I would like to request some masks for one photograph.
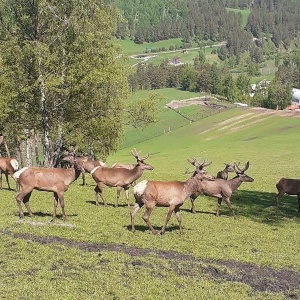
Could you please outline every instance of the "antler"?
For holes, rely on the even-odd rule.
[[[140,152],[136,152],[138,151],[134,148],[135,149],[131,150],[131,154],[138,160],[142,161],[147,159],[148,158],[150,154],[148,153],[145,157],[141,157],[140,154],[141,150]]]
[[[206,167],[211,164],[211,162],[207,162],[205,159],[202,164],[197,160],[199,159],[193,158],[192,159],[188,159],[188,161],[196,167],[200,169],[201,170],[205,168]]]
[[[191,158],[193,159],[187,159],[188,161],[189,162],[196,167],[199,167],[200,165],[199,161],[195,158]]]
[[[234,163],[234,167],[233,165],[234,171],[238,174],[244,174],[244,173],[249,167],[249,161],[244,165],[246,166],[242,169],[239,168],[240,161],[237,165],[237,163]]]

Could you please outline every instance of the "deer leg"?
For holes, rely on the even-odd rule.
[[[62,211],[62,217],[63,221],[66,221],[65,207],[64,200],[64,195],[62,191],[61,193],[57,193],[57,194],[60,204]]]
[[[11,188],[9,182],[8,173],[5,174],[7,185],[8,185],[8,189],[11,190]]]
[[[300,194],[297,195],[298,201],[298,213],[300,213]]]
[[[82,185],[85,186],[86,184],[85,173],[86,172],[82,171]]]
[[[191,204],[191,213],[196,213],[194,201],[195,201],[195,198],[191,197],[190,196]]]
[[[225,201],[227,205],[231,211],[233,215],[234,219],[238,219],[237,218],[235,214],[234,210],[229,198],[224,198]]]
[[[98,195],[99,193],[100,195],[100,196],[103,202],[103,204],[106,208],[107,205],[105,200],[102,194],[103,190],[103,184],[99,183],[98,183],[95,188],[94,190],[95,194],[95,197],[96,205],[99,206]]]
[[[153,227],[150,222],[149,218],[154,208],[155,204],[153,206],[152,202],[151,205],[146,207],[146,210],[142,218],[143,218],[143,219],[146,223],[149,229],[151,230],[152,234],[157,234],[157,232]]]
[[[54,195],[53,200],[53,213],[52,217],[51,222],[55,221],[56,217],[56,212],[58,204],[58,196],[56,192],[54,192],[53,197]]]
[[[180,234],[183,234],[183,230],[181,222],[181,220],[180,207],[178,206],[176,206],[174,211],[179,225],[179,228]]]
[[[167,215],[166,216],[164,224],[161,230],[160,229],[160,233],[161,235],[165,233],[166,227],[171,217],[173,210],[174,212],[175,206],[176,205],[170,205],[168,211]]]
[[[19,212],[19,217],[22,218],[24,217],[24,214],[21,206],[22,200],[28,212],[30,217],[33,217],[33,214],[31,210],[29,205],[29,201],[32,191],[33,190],[26,190],[28,191],[23,191],[17,195],[16,200]]]
[[[140,203],[136,203],[131,211],[130,216],[131,214],[131,230],[134,234],[135,230],[135,226],[134,221],[135,216],[140,209],[144,204],[142,202]]]
[[[120,195],[122,188],[121,186],[117,186],[117,194],[115,206],[117,208],[118,207]]]
[[[279,208],[279,198],[281,198],[285,193],[285,191],[279,191],[277,195],[275,196],[276,204],[277,208]]]
[[[128,207],[130,208],[129,192],[129,187],[125,188],[124,187],[125,195]]]
[[[216,216],[219,217],[219,213],[222,201],[222,198],[218,198],[218,200],[216,212]]]

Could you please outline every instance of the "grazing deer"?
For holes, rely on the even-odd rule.
[[[244,173],[249,167],[249,160],[241,170],[235,162],[233,168],[236,173],[235,177],[229,180],[219,179],[221,178],[216,178],[215,181],[203,181],[202,186],[201,194],[208,196],[215,197],[218,199],[218,203],[217,207],[216,216],[219,216],[219,212],[222,200],[224,200],[231,211],[233,215],[234,219],[237,219],[232,205],[230,201],[231,196],[234,191],[244,182],[252,182],[255,180],[249,176]]]
[[[0,189],[2,189],[2,173],[4,173],[6,178],[6,180],[9,190],[11,190],[11,188],[9,182],[8,175],[13,176],[14,173],[19,169],[19,165],[18,161],[14,158],[8,158],[0,157]],[[16,182],[16,190],[18,189],[18,185]]]
[[[283,196],[284,194],[293,195],[297,195],[298,201],[298,213],[300,213],[300,179],[293,179],[281,178],[276,185],[276,187],[278,191],[278,193],[275,198],[276,200],[277,208],[279,208],[279,198]]]
[[[216,178],[220,178],[226,180],[228,179],[228,173],[230,172],[234,172],[233,166],[229,164],[225,163],[223,164],[225,164],[225,168],[217,173],[217,174]]]
[[[76,180],[79,176],[81,172],[82,166],[82,162],[78,162],[74,159],[72,162],[73,167],[67,169],[59,168],[45,168],[29,167],[25,167],[14,173],[13,178],[18,181],[21,187],[21,191],[16,198],[17,204],[19,211],[19,217],[23,218],[24,216],[21,205],[22,200],[31,218],[33,215],[29,205],[29,201],[31,194],[34,189],[41,191],[46,191],[54,193],[54,209],[53,216],[51,221],[54,221],[56,217],[56,211],[59,200],[62,211],[62,217],[65,222],[66,216],[64,208],[64,192],[68,189],[70,184]]]
[[[105,163],[101,161],[93,160],[87,158],[89,157],[85,156],[77,156],[75,158],[77,162],[77,163],[81,163],[83,164],[82,173],[82,185],[85,186],[86,184],[86,178],[85,173],[90,173],[95,167],[100,166],[105,166]],[[74,157],[74,155],[72,154],[68,154],[61,159],[61,166],[65,168],[67,168],[71,165],[71,161]]]
[[[124,189],[126,194],[127,202],[129,208],[130,204],[128,193],[126,191],[131,187],[132,183],[142,176],[144,170],[153,170],[153,167],[144,161],[149,157],[149,153],[144,157],[140,157],[138,152],[135,149],[130,152],[136,158],[137,162],[134,168],[130,169],[126,168],[112,168],[99,166],[94,168],[91,172],[91,174],[97,185],[94,190],[95,194],[96,205],[99,205],[98,198],[99,193],[105,207],[107,206],[106,202],[102,194],[104,185],[111,187],[117,187],[117,196],[116,200],[115,207],[118,207],[118,204],[121,190]]]
[[[163,226],[159,234],[164,234],[173,211],[174,211],[179,225],[180,235],[182,232],[181,217],[180,212],[180,208],[187,197],[201,189],[201,184],[206,180],[214,180],[214,178],[203,170],[204,164],[196,166],[197,162],[193,159],[188,161],[196,167],[194,174],[185,182],[177,181],[155,181],[143,180],[134,187],[134,194],[136,203],[131,212],[131,231],[135,233],[135,227],[134,220],[135,216],[142,206],[146,205],[146,210],[143,216],[143,219],[153,234],[158,233],[152,226],[149,219],[152,212],[155,206],[159,206],[168,207],[168,212]]]

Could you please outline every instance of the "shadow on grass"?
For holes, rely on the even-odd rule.
[[[150,234],[151,232],[147,225],[135,225],[136,232],[144,232],[149,231]],[[174,231],[174,230],[179,232],[179,226],[177,225],[171,225],[166,227],[166,232],[169,232]],[[153,226],[152,224],[153,227],[157,232],[158,235],[160,230],[161,230],[162,226]],[[131,225],[127,225],[129,226],[126,226],[129,231],[131,231]]]
[[[236,190],[230,198],[238,219],[241,216],[245,217],[257,222],[274,225],[278,225],[286,219],[293,219],[297,218],[297,222],[300,222],[300,213],[298,213],[298,206],[297,197],[285,195],[279,201],[279,209],[277,209],[275,200],[276,192],[272,193],[256,191]],[[220,216],[224,215],[232,217],[231,211],[223,200],[220,210]],[[197,213],[209,213],[211,212],[201,211],[201,196],[195,200],[196,209],[198,207]],[[207,197],[211,201],[215,201],[215,205],[217,205],[217,198]],[[215,209],[210,213],[215,214]],[[186,211],[190,211],[189,209],[185,209]]]
[[[29,212],[24,212],[24,217],[28,217],[32,219],[34,219],[34,217],[47,217],[52,218],[52,213],[45,213],[40,211],[38,212],[33,212],[33,217],[31,218],[28,213]],[[69,214],[66,212],[67,219],[69,217],[76,217],[79,215],[75,214]],[[60,213],[58,214],[56,214],[56,218],[60,219],[62,218],[62,214]]]
[[[87,200],[86,203],[96,206],[97,206],[96,203],[96,201],[94,200]],[[115,204],[111,203],[107,203],[107,207],[115,207]],[[128,207],[127,204],[119,204],[118,207]],[[104,207],[104,204],[101,202],[99,202],[99,208],[100,206]]]

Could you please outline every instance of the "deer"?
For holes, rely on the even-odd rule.
[[[150,216],[155,206],[169,207],[163,226],[159,232],[161,235],[165,233],[167,225],[174,210],[179,226],[179,231],[181,235],[183,232],[181,221],[180,208],[183,204],[186,198],[200,189],[203,182],[207,180],[214,180],[214,177],[208,174],[203,170],[205,164],[196,165],[197,162],[193,159],[192,160],[188,159],[188,161],[194,165],[196,169],[192,176],[186,181],[158,181],[144,180],[138,183],[134,188],[135,204],[131,211],[131,231],[135,233],[135,216],[140,209],[145,205],[146,209],[142,218],[144,220],[152,234],[156,234],[158,233],[153,227],[150,222]]]
[[[284,194],[293,195],[297,195],[298,201],[298,213],[300,213],[300,179],[294,179],[282,178],[277,182],[276,186],[278,193],[275,197],[277,208],[279,208],[279,200]]]
[[[90,173],[95,167],[99,166],[103,166],[107,165],[102,161],[94,160],[89,159],[87,156],[76,156],[76,159],[77,163],[81,162],[83,163],[82,174],[82,185],[85,186],[86,184],[86,178],[85,173]],[[74,156],[73,154],[68,154],[61,159],[61,166],[65,168],[67,168],[69,167]]]
[[[193,163],[196,168],[200,168],[201,171],[204,171],[204,168],[210,165],[212,163],[205,160],[201,165],[200,162],[195,158],[193,158]],[[191,207],[191,211],[192,213],[196,213],[195,206],[194,202],[197,197],[201,194],[201,191],[199,190],[194,193],[190,195]]]
[[[126,194],[126,198],[128,207],[130,207],[129,195],[128,190],[136,180],[142,176],[144,170],[152,170],[155,168],[144,161],[150,156],[149,152],[145,157],[141,157],[139,152],[134,148],[130,153],[136,158],[137,162],[134,168],[130,169],[122,167],[121,168],[111,167],[98,166],[94,168],[91,172],[91,174],[96,183],[96,186],[94,190],[95,196],[96,205],[99,205],[98,197],[99,193],[105,207],[107,205],[105,199],[102,195],[104,186],[115,187],[117,188],[117,195],[115,205],[115,207],[118,207],[120,194],[121,190],[124,189]]]
[[[228,207],[231,211],[234,219],[238,219],[237,218],[230,200],[232,193],[244,182],[253,182],[254,180],[253,178],[245,174],[245,172],[249,167],[249,160],[243,169],[240,169],[238,164],[234,163],[233,168],[237,176],[229,180],[225,180],[217,177],[214,181],[203,181],[202,188],[199,192],[199,194],[204,194],[202,195],[214,197],[218,199],[218,203],[216,212],[216,216],[219,217],[219,213],[222,201],[223,200],[225,201]]]
[[[226,180],[228,179],[228,173],[230,172],[234,172],[233,166],[229,164],[225,163],[223,164],[225,164],[225,168],[217,173],[216,178],[220,178]]]
[[[18,161],[14,158],[10,158],[0,157],[0,189],[2,189],[2,173],[4,173],[6,178],[7,186],[8,184],[8,189],[11,190],[11,189],[8,176],[9,175],[12,177],[15,172],[19,169],[19,165]],[[16,182],[16,186],[15,190],[18,190],[18,185]]]
[[[13,174],[14,179],[18,182],[21,188],[21,192],[16,196],[16,200],[19,212],[19,216],[21,219],[25,217],[22,209],[21,204],[23,202],[27,210],[30,217],[33,217],[33,214],[30,208],[29,203],[30,197],[33,190],[53,192],[54,196],[54,209],[51,221],[54,221],[56,218],[56,211],[59,201],[62,211],[62,218],[64,222],[66,219],[64,200],[64,194],[68,189],[71,183],[75,181],[79,176],[81,172],[82,168],[82,162],[77,162],[74,158],[72,161],[72,167],[67,169],[61,168],[49,168],[29,167],[25,167],[19,170]]]

